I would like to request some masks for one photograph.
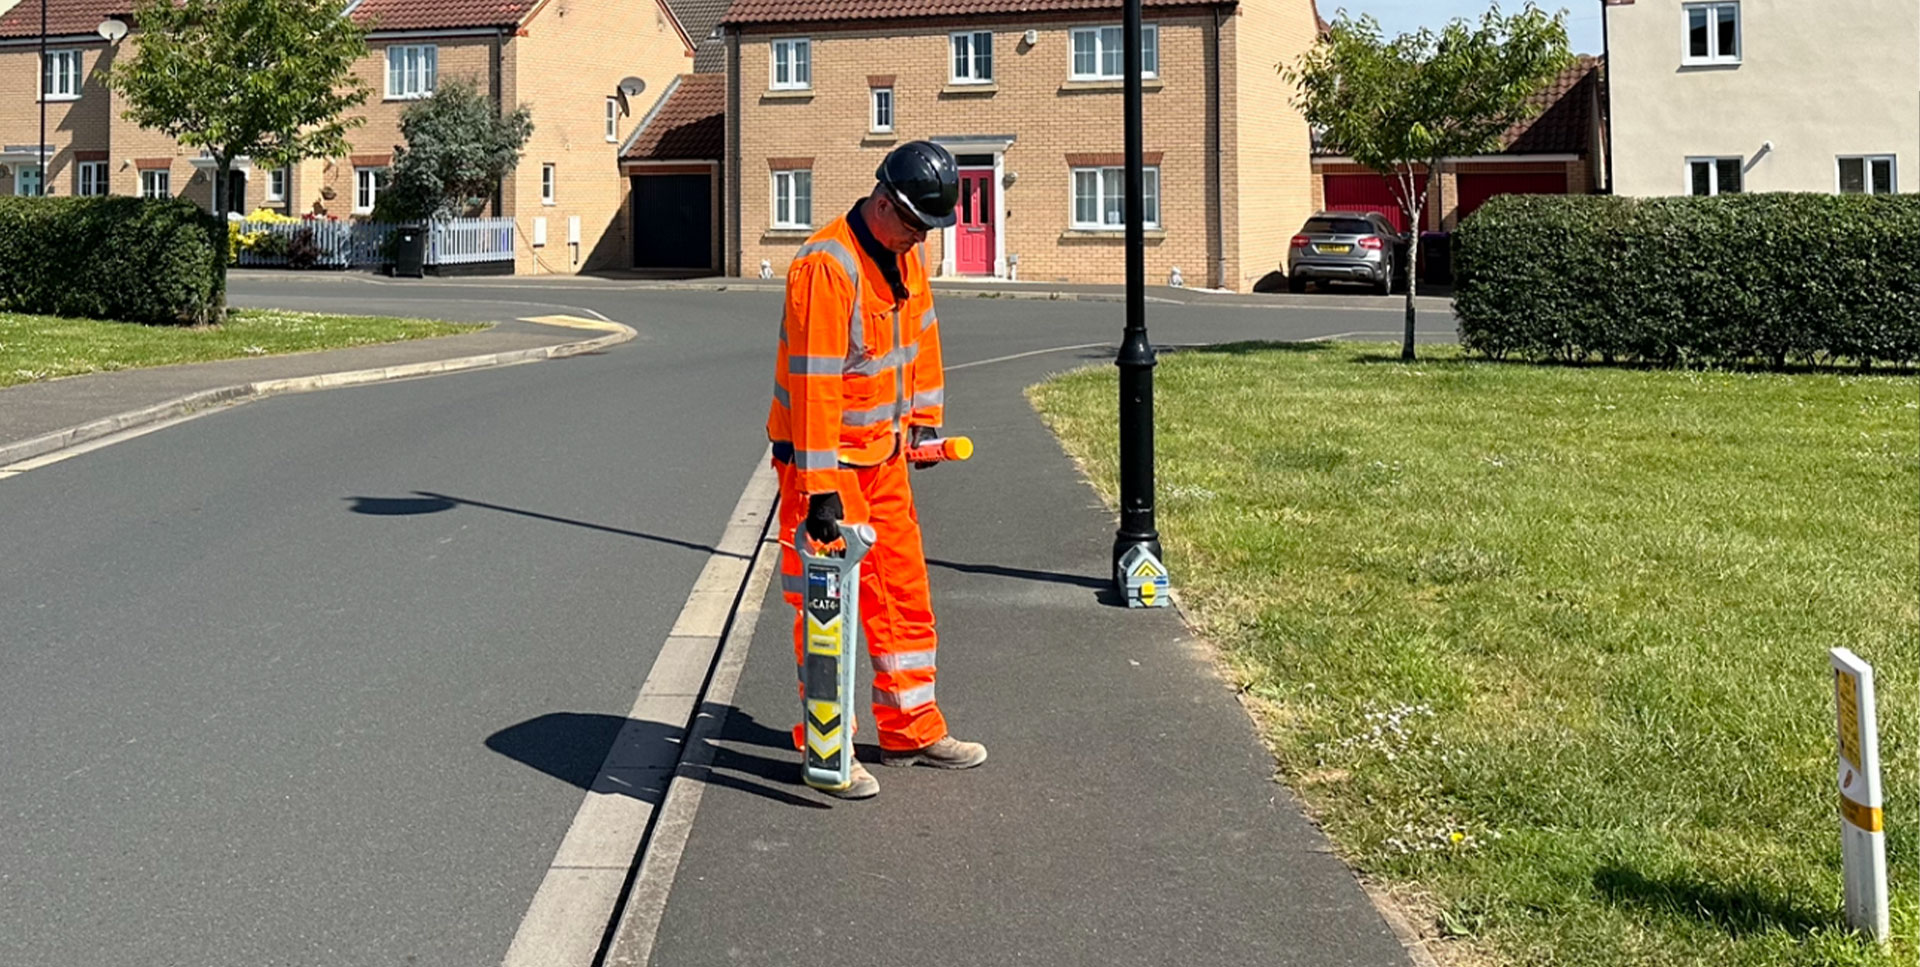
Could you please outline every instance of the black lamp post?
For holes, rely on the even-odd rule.
[[[1129,606],[1166,606],[1168,582],[1155,522],[1154,495],[1153,374],[1156,358],[1145,324],[1142,76],[1143,60],[1142,0],[1126,0],[1123,27],[1126,255],[1126,329],[1115,363],[1119,368],[1119,434],[1120,520],[1113,547],[1114,579]]]
[[[47,173],[47,101],[49,93],[50,68],[47,60],[48,0],[40,0],[40,19],[39,52],[40,68],[38,82],[42,89],[39,93],[39,141],[37,146],[39,161],[37,195],[46,195]]]

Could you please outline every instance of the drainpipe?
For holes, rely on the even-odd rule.
[[[1216,7],[1212,13],[1209,70],[1209,94],[1210,102],[1208,136],[1209,179],[1214,191],[1214,209],[1211,227],[1216,256],[1214,288],[1228,289],[1224,229],[1224,210],[1226,202],[1222,170],[1222,154],[1221,29],[1223,8]]]
[[[723,268],[727,273],[736,277],[744,274],[744,249],[741,234],[741,160],[740,33],[739,28],[724,28],[727,45],[727,170],[725,174],[728,183],[727,200],[727,218],[732,249],[731,265]]]
[[[496,113],[504,117],[505,107],[503,81],[503,63],[507,34],[506,29],[497,29],[492,48],[489,69],[489,83],[490,91],[496,103]],[[493,217],[502,217],[504,210],[504,182],[496,181],[491,205]]]

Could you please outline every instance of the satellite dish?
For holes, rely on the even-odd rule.
[[[110,43],[116,43],[127,35],[129,27],[125,22],[116,18],[109,18],[101,22],[96,29],[97,33]]]
[[[646,85],[645,81],[638,77],[629,76],[621,80],[617,86],[616,95],[621,111],[623,115],[632,115],[632,110],[630,99],[644,92]]]

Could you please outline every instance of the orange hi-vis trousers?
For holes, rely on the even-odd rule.
[[[907,752],[933,744],[949,733],[935,699],[936,639],[922,539],[903,454],[898,453],[879,466],[839,469],[839,491],[846,523],[869,523],[877,539],[860,566],[860,620],[874,673],[872,708],[882,749]],[[795,609],[794,637],[796,660],[804,670],[804,579],[802,565],[791,543],[808,510],[808,498],[797,486],[798,473],[791,464],[775,460],[780,482],[780,531],[782,543],[782,587],[786,601]],[[794,747],[804,748],[803,726],[794,726]]]

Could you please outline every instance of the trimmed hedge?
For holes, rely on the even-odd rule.
[[[180,200],[158,201],[112,197],[0,197],[0,311],[92,318],[156,324],[198,324],[218,321],[224,302],[225,265],[220,245],[226,234],[212,217],[192,203]]]
[[[1913,362],[1920,359],[1920,195],[1751,194],[1700,198],[1639,199],[1592,196],[1499,196],[1462,224],[1454,239],[1455,303],[1463,346],[1495,358],[1650,363],[1662,365]]]

